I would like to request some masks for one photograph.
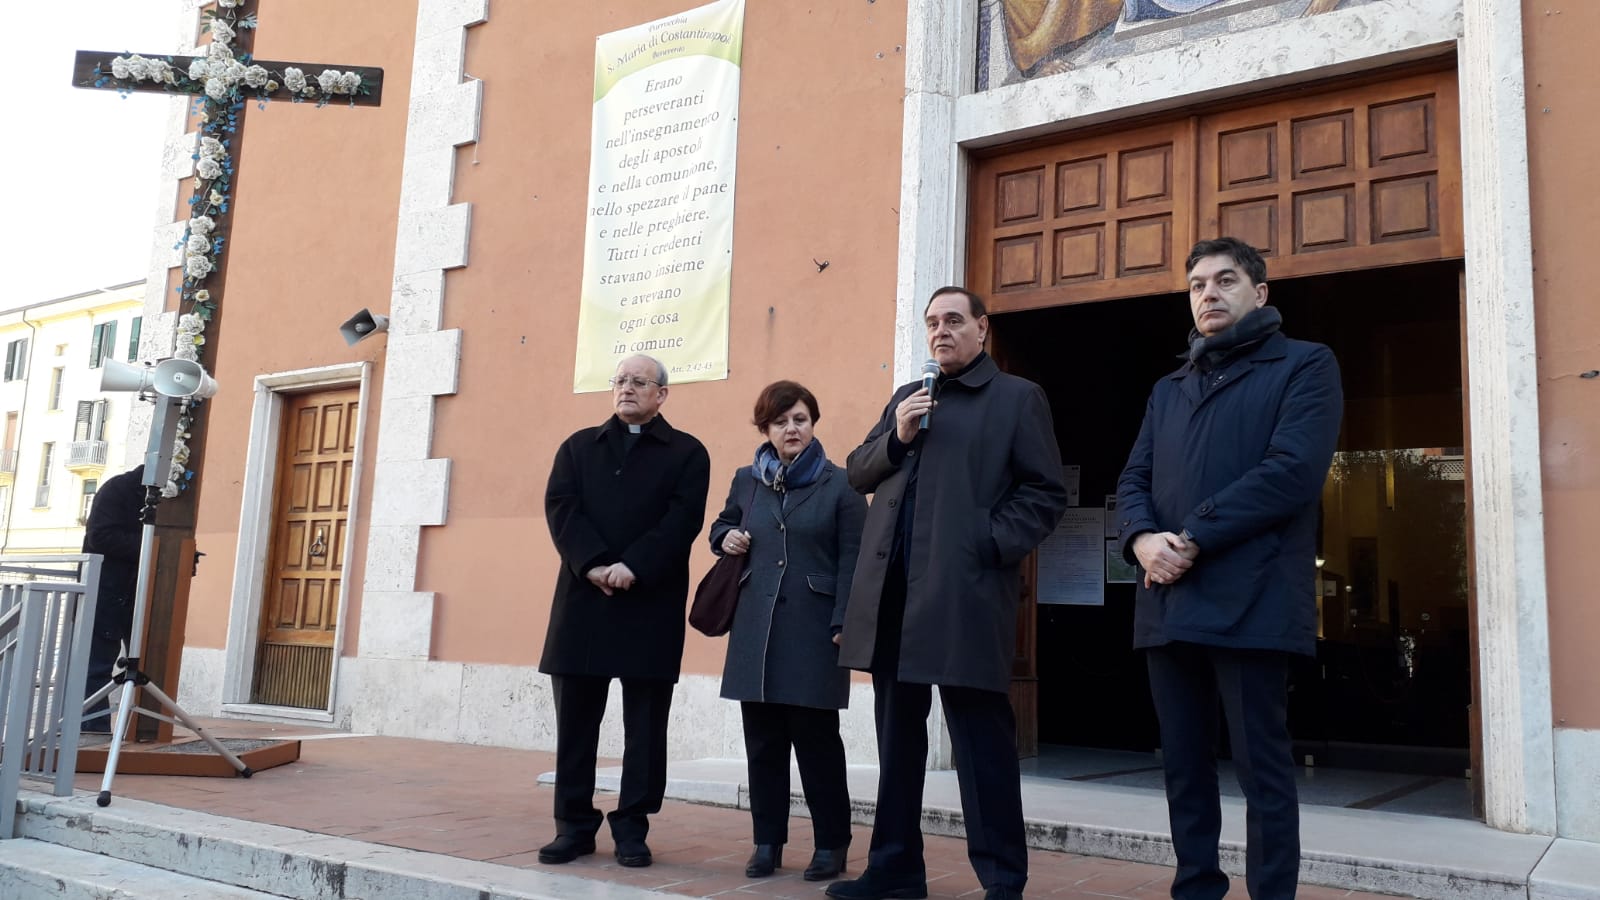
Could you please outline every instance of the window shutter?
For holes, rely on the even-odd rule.
[[[12,341],[8,343],[5,373],[5,380],[16,380],[17,359],[20,341]]]
[[[79,401],[77,405],[74,437],[74,441],[86,441],[92,439],[92,424],[96,403],[92,401]]]
[[[100,366],[102,346],[104,335],[104,324],[97,324],[93,326],[92,338],[90,347],[89,368],[93,369]]]
[[[101,345],[100,357],[102,366],[106,360],[115,358],[117,326],[117,321],[105,323],[104,339]]]
[[[103,399],[94,402],[93,407],[90,435],[90,440],[104,441],[107,413],[108,401]]]
[[[128,347],[127,358],[130,363],[138,359],[138,352],[142,326],[142,316],[132,318],[130,325],[130,337]]]

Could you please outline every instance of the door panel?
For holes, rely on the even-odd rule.
[[[1180,259],[1174,260],[1174,246],[1190,239],[1193,207],[1191,125],[1185,121],[1055,145],[978,161],[973,176],[969,284],[989,297],[991,311],[1001,312],[1140,293],[1168,292],[1181,283]]]
[[[1462,256],[1459,135],[1455,73],[1444,71],[1284,100],[1202,117],[1198,120],[1198,212],[1201,236],[1234,235],[1262,250],[1274,279]]]

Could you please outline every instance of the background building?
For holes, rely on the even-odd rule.
[[[3,445],[0,449],[0,556],[81,552],[85,519],[99,483],[132,465],[127,448],[131,410],[137,399],[129,392],[100,392],[100,380],[106,360],[128,363],[137,360],[146,282],[137,281],[0,311],[0,344],[4,344],[6,362],[0,386],[0,412],[5,418]]]

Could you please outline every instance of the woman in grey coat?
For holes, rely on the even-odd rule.
[[[850,837],[849,801],[838,711],[848,703],[849,673],[837,663],[839,640],[866,512],[864,499],[849,486],[844,472],[829,462],[813,431],[820,412],[814,395],[795,381],[778,381],[764,388],[756,401],[753,422],[766,440],[757,450],[754,463],[735,472],[726,505],[710,529],[711,548],[720,555],[749,555],[728,643],[721,697],[740,701],[748,763],[755,850],[746,866],[747,877],[765,877],[781,866],[789,815],[791,746],[813,823],[816,850],[802,877],[813,881],[833,878],[843,871]]]

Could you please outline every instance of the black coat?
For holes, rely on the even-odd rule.
[[[690,547],[702,528],[709,477],[709,456],[699,440],[685,432],[674,430],[660,415],[645,425],[633,447],[624,454],[624,425],[614,416],[601,426],[582,430],[569,437],[557,451],[545,498],[546,517],[561,564],[539,670],[549,674],[678,679],[684,642]],[[606,596],[585,577],[592,567],[624,562],[638,579],[632,588]]]
[[[863,443],[847,457],[850,482],[861,493],[872,493],[843,634],[839,664],[856,669],[871,668],[883,591],[891,559],[899,511],[914,455],[920,453],[907,578],[907,592],[897,675],[900,681],[1008,691],[1013,666],[1020,584],[1019,563],[1056,528],[1068,499],[1049,405],[1040,386],[1002,371],[987,357],[960,377],[948,380],[940,390],[930,428],[898,466],[890,458],[890,438],[895,428],[895,407],[921,383],[904,384],[895,393]]]
[[[865,500],[848,485],[844,472],[828,461],[815,483],[781,494],[758,480],[749,466],[736,470],[724,509],[710,528],[711,549],[720,555],[722,538],[743,520],[752,540],[726,655],[721,696],[730,700],[767,702],[826,709],[842,709],[848,705],[849,672],[838,665],[838,648],[831,642],[835,628],[843,625],[866,512]]]
[[[1343,408],[1339,368],[1331,351],[1322,344],[1291,340],[1279,333],[1207,377],[1189,362],[1154,385],[1142,427],[1118,486],[1119,535],[1124,558],[1136,564],[1131,544],[1141,532],[1190,532],[1201,551],[1193,567],[1174,584],[1137,587],[1134,646],[1145,648],[1177,640],[1225,647],[1278,650],[1310,655],[1315,653],[1316,611],[1314,594],[1316,538],[1320,498],[1340,430]],[[1203,392],[1201,378],[1211,378],[1214,386]]]
[[[99,580],[98,597],[101,602],[123,602],[131,605],[134,599],[142,538],[141,514],[146,488],[141,484],[144,466],[140,465],[103,482],[95,494],[87,521],[83,552],[100,554],[104,557]]]

